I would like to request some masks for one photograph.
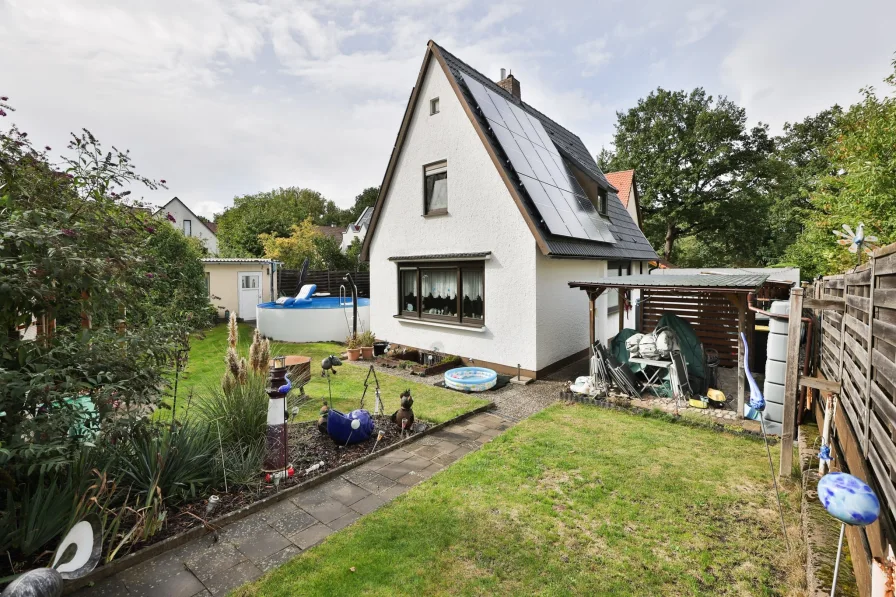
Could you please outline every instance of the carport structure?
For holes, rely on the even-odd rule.
[[[789,283],[769,282],[767,275],[759,274],[730,275],[725,274],[656,275],[639,275],[601,278],[591,282],[569,281],[569,287],[584,290],[588,298],[589,318],[589,336],[592,347],[595,340],[595,301],[605,290],[615,290],[620,293],[620,305],[624,305],[623,296],[629,297],[632,290],[640,290],[642,308],[639,327],[652,329],[661,313],[674,313],[690,323],[705,347],[718,350],[723,361],[738,368],[737,412],[739,417],[743,417],[746,388],[746,381],[743,370],[744,354],[743,345],[739,340],[741,333],[746,333],[752,354],[752,332],[754,325],[754,314],[749,308],[749,294],[768,295],[783,293],[785,299],[789,290]],[[624,327],[624,309],[619,308],[620,328]]]

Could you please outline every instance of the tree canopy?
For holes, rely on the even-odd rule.
[[[599,157],[603,170],[635,169],[637,173],[645,231],[653,246],[659,248],[666,259],[672,259],[678,239],[692,237],[722,260],[730,260],[744,254],[745,241],[750,235],[745,233],[756,227],[754,212],[767,201],[763,182],[768,176],[767,157],[773,147],[764,124],[747,130],[745,111],[723,96],[715,100],[700,87],[689,93],[658,88],[628,111],[616,113],[615,152],[603,151]],[[741,234],[729,235],[731,230],[739,230]]]

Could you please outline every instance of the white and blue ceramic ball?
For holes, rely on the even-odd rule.
[[[847,524],[857,526],[865,526],[874,522],[878,518],[880,511],[880,502],[869,486],[855,476],[839,472],[832,472],[821,478],[817,488],[819,499],[827,511],[835,518]]]

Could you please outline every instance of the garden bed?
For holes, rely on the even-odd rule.
[[[402,348],[397,350],[393,350],[385,355],[378,357],[377,361],[385,367],[390,368],[399,368],[407,370],[413,375],[424,376],[436,375],[457,367],[464,366],[460,357],[431,351],[425,351],[407,348]]]

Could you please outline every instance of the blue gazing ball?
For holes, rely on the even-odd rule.
[[[874,522],[878,518],[880,511],[880,505],[879,500],[868,485],[856,477],[845,473],[837,472],[832,472],[821,478],[817,488],[819,500],[828,512],[835,518],[849,525],[865,526]]]

